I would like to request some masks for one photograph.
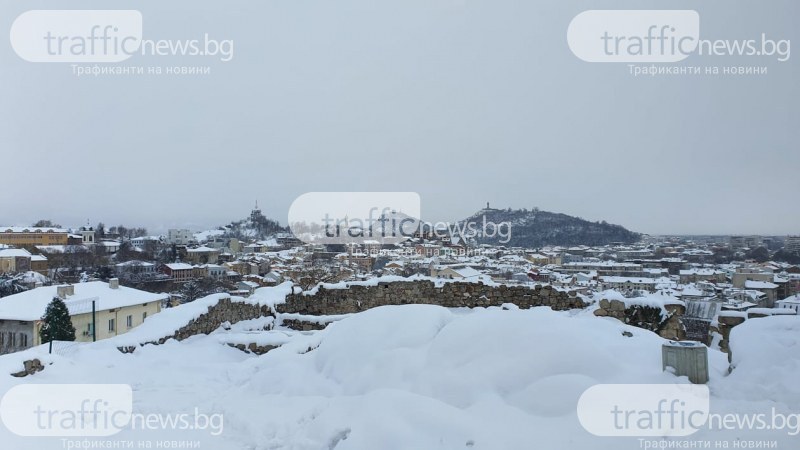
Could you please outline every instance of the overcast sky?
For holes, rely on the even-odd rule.
[[[211,65],[210,75],[180,76],[75,77],[68,63],[29,63],[19,58],[4,37],[0,49],[0,225],[18,225],[47,217],[66,226],[94,223],[144,225],[157,232],[175,226],[206,228],[246,216],[257,198],[264,214],[285,224],[288,207],[296,197],[307,191],[419,191],[424,220],[461,219],[490,202],[497,207],[538,208],[621,224],[635,231],[656,234],[800,233],[798,56],[780,64],[772,58],[689,57],[687,65],[765,65],[767,76],[632,77],[625,64],[581,62],[569,50],[565,36],[570,19],[585,9],[692,8],[701,14],[701,38],[760,38],[761,33],[800,43],[796,23],[800,6],[793,0],[764,2],[702,1],[644,2],[461,0],[356,0],[314,1],[264,1],[155,1],[115,2],[115,7],[141,10],[146,39],[214,38],[235,40],[235,58],[225,64],[211,58],[133,57],[125,63],[140,65]],[[5,1],[0,4],[0,29],[9,30],[14,18],[28,9],[64,9],[63,1]],[[70,9],[104,8],[108,2],[72,1]]]

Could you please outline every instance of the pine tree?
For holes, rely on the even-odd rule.
[[[41,342],[46,343],[54,340],[61,341],[75,341],[75,329],[72,323],[66,304],[58,297],[54,297],[47,307],[44,315],[42,318],[43,324],[39,332],[40,334]]]

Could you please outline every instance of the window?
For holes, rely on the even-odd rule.
[[[142,320],[144,323],[144,321],[147,317],[147,313],[146,311],[142,313]]]
[[[108,322],[108,331],[110,331],[110,332],[115,330],[115,319],[110,319]]]
[[[20,334],[22,347],[27,347],[28,345],[28,338],[27,334],[21,333]]]
[[[131,328],[133,326],[133,322],[132,315],[128,315],[126,319],[126,324],[128,328]]]

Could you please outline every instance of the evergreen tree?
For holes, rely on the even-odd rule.
[[[206,294],[200,285],[194,281],[190,281],[182,285],[180,292],[184,297],[183,300],[184,303],[192,302]]]
[[[40,338],[43,343],[49,342],[54,340],[61,341],[75,341],[75,329],[72,323],[66,304],[59,297],[54,297],[47,307],[44,315],[42,318],[43,324],[40,330]]]

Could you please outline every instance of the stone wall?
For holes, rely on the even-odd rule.
[[[555,310],[564,310],[582,308],[587,306],[576,294],[557,290],[549,286],[537,285],[533,288],[518,286],[491,286],[480,283],[464,283],[456,282],[446,283],[438,287],[430,280],[416,280],[381,283],[373,286],[353,285],[346,289],[327,289],[320,287],[313,295],[293,294],[287,296],[286,303],[277,306],[278,312],[314,315],[334,315],[355,313],[379,306],[411,304],[432,304],[447,307],[477,307],[500,306],[505,303],[515,304],[521,308],[528,308],[538,306],[548,306]]]
[[[142,343],[139,345],[152,344],[162,344],[170,339],[175,339],[180,341],[192,336],[200,334],[208,334],[219,328],[223,323],[228,322],[232,324],[244,320],[248,320],[273,315],[268,306],[264,306],[242,302],[234,302],[228,297],[220,299],[216,304],[210,306],[206,312],[171,334],[154,341]],[[125,347],[119,347],[119,350],[125,353],[133,352],[137,346],[129,346]]]
[[[685,307],[679,304],[665,305],[667,313],[665,317],[661,308],[639,305],[633,305],[628,308],[623,301],[602,299],[599,303],[598,308],[594,311],[594,315],[604,317],[613,317],[627,324],[652,331],[656,333],[663,338],[673,340],[685,340],[686,334],[681,319],[685,311]]]
[[[279,346],[265,345],[261,346],[256,343],[244,344],[238,344],[228,343],[227,345],[231,347],[235,348],[246,353],[254,354],[258,355],[262,355],[278,347]]]
[[[729,339],[732,328],[744,322],[746,318],[742,316],[728,315],[720,314],[717,319],[716,327],[713,325],[709,328],[710,334],[715,332],[720,334],[721,338],[718,344],[721,351],[729,354],[729,363],[731,358],[730,359]]]
[[[35,358],[36,359],[28,360],[24,361],[23,365],[24,369],[21,371],[11,374],[12,376],[17,377],[24,377],[29,375],[33,375],[38,372],[44,370],[44,366],[39,359]]]

